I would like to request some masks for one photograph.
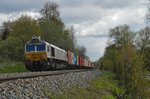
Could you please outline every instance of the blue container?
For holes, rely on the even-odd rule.
[[[74,53],[74,65],[78,64],[77,63],[76,53],[75,55]]]

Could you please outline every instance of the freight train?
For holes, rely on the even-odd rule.
[[[49,70],[66,69],[74,69],[89,68],[93,68],[93,64],[89,59],[81,57],[81,56],[76,54],[69,50],[67,50],[67,51],[56,46],[45,41],[40,39],[40,37],[32,37],[32,39],[25,44],[25,63],[26,69],[30,70],[31,71],[45,71]]]

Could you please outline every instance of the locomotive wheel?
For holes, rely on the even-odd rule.
[[[30,71],[35,71],[35,70],[32,65],[28,66],[30,65],[26,65],[26,69]]]
[[[34,71],[33,67],[34,66],[26,62],[25,65],[26,69],[30,71]]]

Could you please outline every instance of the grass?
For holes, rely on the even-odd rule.
[[[1,63],[0,66],[0,73],[17,73],[26,72],[29,70],[26,70],[25,65],[21,63],[15,62],[9,62],[7,63]]]
[[[118,82],[119,83],[116,79],[115,81],[114,78],[115,75],[110,72],[108,72],[104,71],[102,75],[94,79],[91,83],[89,87],[85,88],[76,87],[68,89],[69,90],[65,91],[61,94],[56,94],[58,95],[53,94],[49,91],[46,91],[45,89],[44,94],[47,96],[51,99],[117,99],[117,98],[121,99],[122,96],[124,92],[124,90],[118,86]]]

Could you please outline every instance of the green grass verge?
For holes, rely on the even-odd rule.
[[[119,83],[116,79],[115,81],[114,78],[115,75],[110,72],[104,71],[102,75],[96,78],[92,81],[90,86],[86,88],[83,88],[77,87],[69,89],[66,91],[65,91],[61,94],[56,94],[58,95],[53,94],[50,92],[45,90],[44,93],[47,96],[51,99],[114,99],[118,98],[122,99],[121,98],[124,92],[124,90],[118,86],[118,82]]]
[[[29,70],[26,70],[25,65],[21,63],[17,63],[13,62],[11,63],[6,63],[0,64],[0,73],[17,73],[26,72]]]

